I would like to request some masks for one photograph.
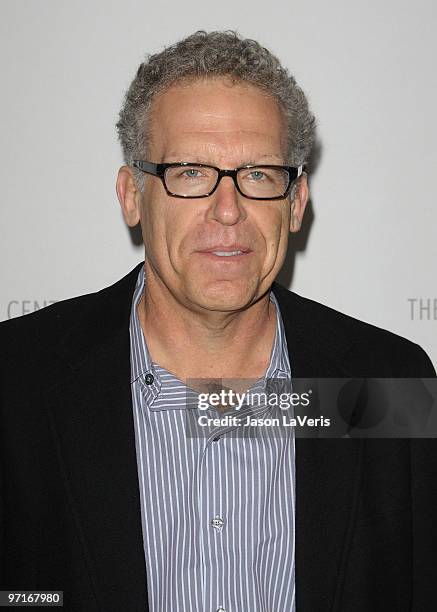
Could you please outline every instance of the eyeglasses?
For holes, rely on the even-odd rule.
[[[186,198],[202,198],[207,197],[214,193],[223,177],[231,177],[238,192],[244,197],[256,200],[277,200],[287,198],[292,184],[302,173],[305,166],[296,167],[277,165],[247,165],[231,170],[224,170],[216,167],[198,163],[183,162],[177,163],[163,163],[157,164],[141,160],[134,160],[133,166],[142,171],[160,178],[168,195],[173,197]]]

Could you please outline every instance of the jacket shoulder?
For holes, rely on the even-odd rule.
[[[46,338],[56,334],[56,332],[74,325],[101,301],[126,295],[126,291],[133,290],[137,275],[143,263],[140,263],[125,276],[113,284],[97,291],[58,301],[40,310],[0,322],[0,338],[12,336],[16,339],[25,334],[34,333],[42,336],[42,332],[48,332],[43,336]]]
[[[281,306],[281,311],[287,320],[291,330],[295,324],[299,326],[302,339],[306,336],[320,346],[331,347],[341,355],[346,367],[350,364],[351,370],[374,371],[378,373],[371,376],[435,377],[436,373],[431,361],[425,351],[417,344],[399,335],[336,310],[328,306],[293,292],[274,282],[272,288]]]
[[[13,369],[22,372],[26,367],[30,377],[33,376],[32,372],[50,371],[54,354],[65,336],[74,337],[76,333],[97,335],[105,329],[110,328],[113,321],[125,320],[129,313],[131,296],[142,262],[119,281],[98,291],[59,301],[35,312],[0,322],[0,344],[5,365],[9,372]]]
[[[51,336],[56,336],[56,332],[70,323],[73,324],[77,317],[82,315],[90,306],[93,303],[98,292],[87,294],[59,301],[34,312],[0,322],[0,336],[4,342],[11,338],[15,345],[22,337],[35,338],[39,337],[48,339]]]

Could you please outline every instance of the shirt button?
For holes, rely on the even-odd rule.
[[[216,515],[211,521],[211,524],[215,529],[220,530],[221,530],[224,524],[224,522],[222,518],[220,516]]]
[[[145,376],[145,382],[148,386],[149,385],[153,384],[154,380],[154,376],[151,373],[147,373]]]

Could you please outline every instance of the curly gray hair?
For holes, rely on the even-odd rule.
[[[214,31],[208,33],[201,30],[166,48],[162,52],[147,56],[145,61],[139,66],[137,73],[126,93],[116,126],[126,165],[132,166],[133,160],[147,158],[147,124],[154,96],[182,79],[228,76],[235,82],[244,82],[255,85],[275,98],[281,108],[288,127],[287,162],[295,166],[308,162],[315,135],[315,119],[310,111],[306,97],[294,78],[271,52],[252,39],[244,39],[235,31]],[[144,185],[144,174],[134,168],[136,181],[142,191]]]

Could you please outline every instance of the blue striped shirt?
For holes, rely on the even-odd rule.
[[[143,266],[139,274],[133,298],[130,321],[131,365],[131,382],[143,536],[150,612],[295,612],[295,546],[294,525],[295,503],[295,452],[293,427],[287,428],[290,434],[280,437],[265,435],[261,431],[251,438],[229,427],[215,428],[212,435],[187,436],[186,427],[188,389],[178,378],[151,360],[136,310],[143,292],[145,279]],[[291,379],[291,374],[284,329],[276,298],[271,291],[270,298],[276,306],[276,332],[269,365],[264,377],[252,389],[259,389],[270,378]]]

